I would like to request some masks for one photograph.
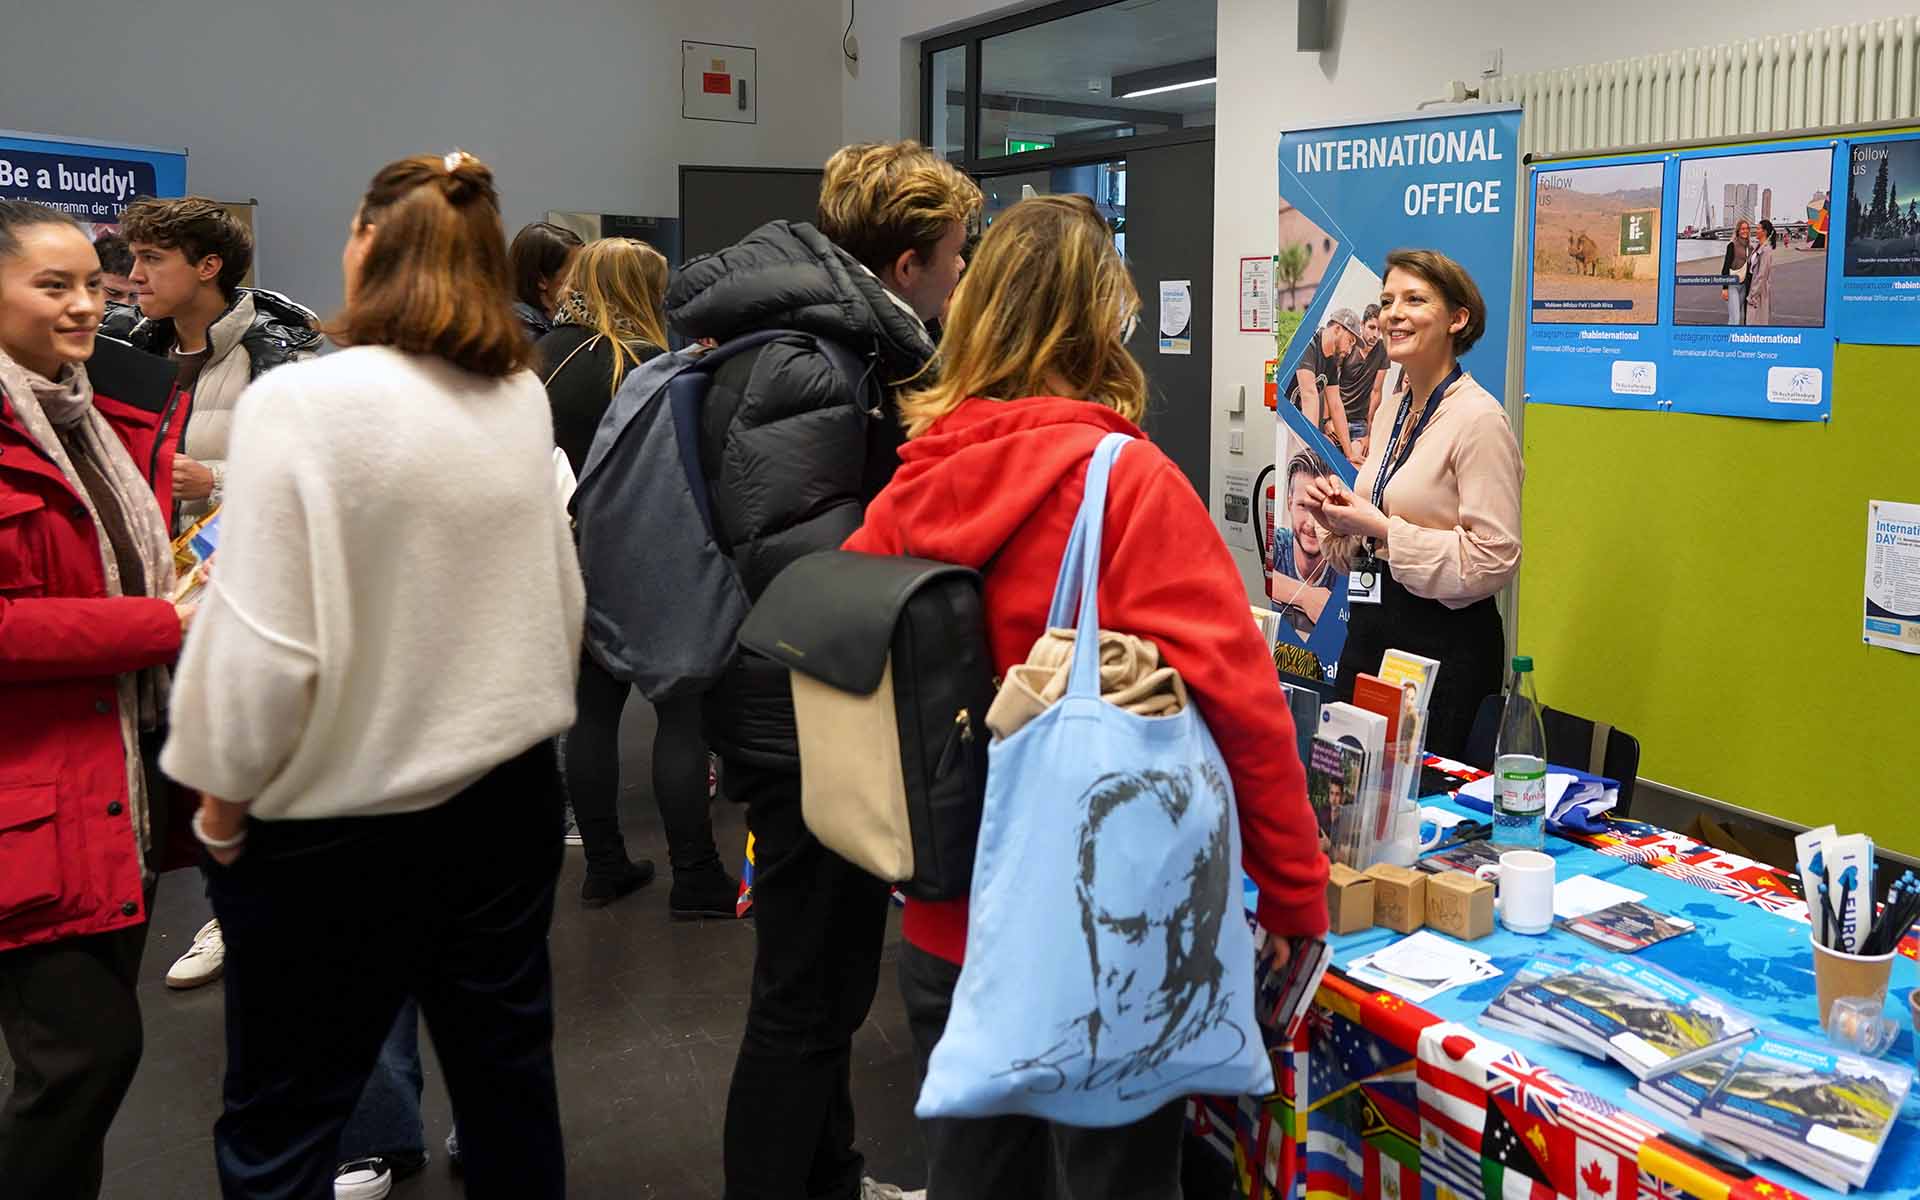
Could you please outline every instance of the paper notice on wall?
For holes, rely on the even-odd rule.
[[[1240,332],[1272,332],[1274,327],[1274,263],[1270,256],[1240,258]]]
[[[1920,505],[1875,500],[1870,502],[1863,633],[1865,643],[1920,655]]]
[[[1253,492],[1251,474],[1244,470],[1229,470],[1223,473],[1223,525],[1227,542],[1235,547],[1257,552],[1259,548],[1254,532]]]
[[[1160,304],[1159,323],[1159,350],[1160,354],[1192,355],[1192,302],[1190,281],[1161,281],[1159,287]]]

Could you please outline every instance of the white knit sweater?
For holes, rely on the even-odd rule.
[[[304,819],[412,811],[440,804],[492,768],[572,724],[584,590],[569,528],[553,492],[551,415],[543,386],[529,371],[499,381],[470,374],[435,358],[364,346],[266,374],[241,397],[232,438],[219,551],[174,681],[170,736],[159,765],[174,780],[229,801],[250,801],[260,819]]]

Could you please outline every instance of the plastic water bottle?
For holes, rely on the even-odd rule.
[[[1542,720],[1533,682],[1531,657],[1521,656],[1513,658],[1514,681],[1505,704],[1496,746],[1493,845],[1512,848],[1541,849],[1544,844],[1546,813],[1546,742]]]

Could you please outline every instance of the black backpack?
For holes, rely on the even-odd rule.
[[[789,668],[801,758],[803,814],[811,832],[831,850],[921,900],[956,899],[968,894],[985,793],[988,739],[985,717],[996,691],[979,574],[968,568],[915,558],[826,551],[799,558],[773,580],[740,628],[740,645]]]

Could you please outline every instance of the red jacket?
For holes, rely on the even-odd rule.
[[[115,675],[174,661],[182,643],[173,604],[155,598],[108,598],[96,528],[77,494],[25,429],[10,397],[0,391],[0,732],[0,950],[128,927],[146,919],[138,845],[130,816]],[[89,367],[96,402],[152,484],[163,513],[170,509],[172,463],[187,405],[172,385],[173,365],[103,338]]]
[[[1204,506],[1180,470],[1123,417],[1094,403],[1047,396],[1008,402],[970,399],[900,451],[903,466],[866,512],[865,525],[844,544],[851,551],[918,556],[982,569],[990,640],[998,675],[1024,661],[1042,631],[1067,539],[1083,495],[1085,467],[1100,437],[1115,430],[1142,439],[1119,456],[1111,476],[1098,595],[1102,626],[1153,640],[1166,663],[1179,671],[1219,746],[1235,786],[1246,869],[1260,889],[1260,922],[1275,935],[1320,934],[1328,928],[1324,895],[1327,873],[1289,715],[1272,661],[1253,621],[1238,570]],[[903,917],[903,935],[918,948],[960,963],[965,947],[967,904],[910,902]]]

